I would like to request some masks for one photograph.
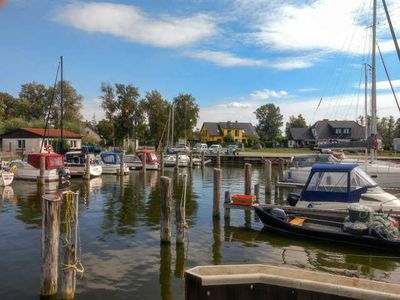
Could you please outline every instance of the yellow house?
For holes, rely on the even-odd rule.
[[[201,140],[205,142],[213,142],[222,143],[225,136],[231,135],[234,142],[246,143],[250,137],[258,137],[254,127],[251,123],[240,122],[234,121],[236,122],[227,121],[229,122],[204,122],[200,131],[201,135]]]

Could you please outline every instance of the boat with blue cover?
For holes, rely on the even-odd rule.
[[[100,154],[100,164],[102,167],[102,174],[119,174],[120,170],[121,164],[120,156],[121,154],[117,152],[103,152],[101,153]],[[129,169],[123,161],[124,167],[124,172],[125,174],[129,172]]]

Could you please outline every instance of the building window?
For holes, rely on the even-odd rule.
[[[235,129],[235,136],[239,136],[239,130],[237,129]]]
[[[344,128],[343,130],[343,134],[350,134],[350,128]]]
[[[335,134],[341,134],[342,133],[342,129],[340,128],[336,128],[335,130]]]
[[[25,140],[19,140],[17,141],[18,143],[18,149],[25,149]]]
[[[76,148],[76,141],[75,140],[71,140],[70,142],[71,146],[71,148]]]
[[[227,135],[231,135],[231,130],[229,129],[228,128]]]

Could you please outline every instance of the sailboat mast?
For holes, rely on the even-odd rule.
[[[391,33],[394,43],[398,57],[398,58],[400,62],[400,51],[396,36],[395,31],[394,31],[390,16],[387,8],[386,1],[384,0],[382,0],[385,11],[386,16]]]
[[[372,38],[372,64],[371,68],[372,70],[372,74],[371,107],[371,121],[372,123],[371,132],[373,135],[374,139],[376,139],[377,129],[377,118],[376,95],[376,18],[377,0],[373,0],[373,15]],[[376,153],[375,148],[372,152],[372,159],[376,158]]]
[[[63,121],[64,113],[63,109],[64,105],[63,92],[63,56],[60,56],[61,71],[61,75],[60,94],[60,121],[61,139],[60,152],[63,153],[64,151],[64,142],[63,125]]]
[[[364,117],[365,135],[365,140],[369,139],[368,138],[368,82],[367,63],[364,64],[365,70],[365,104],[364,109],[365,109],[364,113]]]
[[[172,104],[172,108],[171,123],[171,147],[174,147],[174,104]]]

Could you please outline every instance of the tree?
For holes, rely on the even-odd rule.
[[[174,109],[174,134],[176,138],[184,138],[188,139],[192,138],[193,134],[193,130],[196,126],[199,115],[199,108],[194,97],[189,94],[180,94],[173,99]]]
[[[289,117],[289,121],[287,122],[286,123],[285,133],[287,138],[289,138],[290,132],[290,128],[305,128],[309,127],[307,126],[305,118],[301,115],[303,114],[299,114],[297,117],[293,116],[291,116]]]
[[[44,84],[40,84],[35,82],[32,82],[21,85],[21,89],[19,93],[19,102],[20,116],[27,120],[40,119],[44,120],[47,115],[50,102],[50,91]]]
[[[390,118],[385,117],[381,118],[378,123],[377,125],[378,131],[382,137],[382,141],[385,149],[389,150],[393,145],[393,138],[395,137],[396,127],[396,123],[393,116],[388,117]]]
[[[264,142],[274,140],[277,136],[281,134],[280,128],[283,124],[283,117],[280,113],[280,108],[275,106],[274,104],[265,104],[260,107],[254,112],[259,123],[256,127],[257,132],[260,137]]]
[[[106,145],[111,145],[113,142],[113,125],[112,121],[105,119],[101,120],[100,120],[97,125],[97,129],[99,134],[103,139]]]
[[[142,101],[142,106],[146,112],[149,134],[149,140],[145,140],[151,144],[155,144],[161,141],[161,139],[165,140],[167,132],[167,125],[168,119],[169,105],[167,101],[163,99],[161,95],[158,91],[154,90],[146,93],[145,97]]]
[[[17,109],[18,104],[17,102],[18,100],[8,93],[0,92],[0,120],[7,120],[18,116]]]

